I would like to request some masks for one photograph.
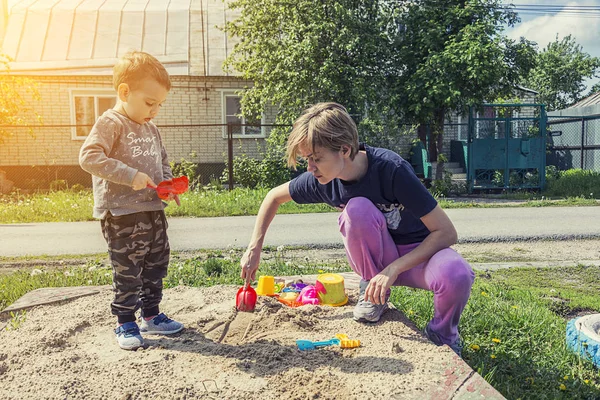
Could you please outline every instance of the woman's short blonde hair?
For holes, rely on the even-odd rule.
[[[305,146],[313,150],[318,146],[333,151],[337,152],[344,146],[350,147],[350,158],[353,160],[358,151],[358,134],[356,125],[350,116],[345,107],[337,103],[331,102],[325,102],[316,104],[305,110],[299,118],[294,122],[292,131],[288,137],[286,153],[288,166],[294,168],[296,167],[300,151],[300,147]]]
[[[169,91],[171,88],[171,83],[169,75],[164,66],[153,56],[147,53],[139,51],[132,51],[123,55],[113,67],[113,87],[118,91],[119,84],[124,83],[129,85],[132,90],[135,90],[138,84],[145,79],[150,78],[154,79],[166,89]]]

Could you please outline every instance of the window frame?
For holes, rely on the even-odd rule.
[[[116,102],[118,100],[117,95],[113,89],[101,88],[73,88],[69,90],[70,118],[72,127],[71,128],[71,140],[84,141],[88,136],[81,136],[77,135],[76,109],[75,100],[76,97],[93,97],[94,101],[95,122],[101,115],[98,110],[99,103],[98,98],[114,98]]]
[[[221,97],[222,123],[226,126],[223,126],[222,131],[222,137],[227,140],[227,116],[226,101],[228,97],[232,97],[241,98],[241,96],[234,91],[230,90],[221,91]],[[260,120],[261,126],[262,124],[260,134],[233,134],[233,139],[262,139],[266,138],[265,120],[265,114],[263,113]],[[242,121],[242,125],[246,123],[245,117],[241,117]],[[242,132],[245,132],[247,126],[242,126]]]

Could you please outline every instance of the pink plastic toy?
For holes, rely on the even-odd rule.
[[[320,303],[320,300],[318,296],[318,292],[314,285],[308,285],[302,289],[299,295],[296,299],[296,302],[299,302],[303,304],[309,304],[316,305]]]

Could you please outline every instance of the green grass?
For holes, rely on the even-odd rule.
[[[49,193],[25,195],[18,194],[0,195],[0,224],[15,223],[92,221],[93,197],[91,191],[72,192],[68,191],[58,191]],[[253,189],[237,188],[232,191],[204,190],[189,192],[181,195],[181,208],[172,203],[166,210],[167,215],[171,217],[208,217],[256,215],[263,199],[267,195],[268,189]],[[518,206],[523,207],[567,206],[590,206],[599,204],[595,199],[581,197],[570,197],[563,200],[550,200],[530,193],[530,200],[516,204],[464,202],[458,202],[451,199],[439,199],[440,205],[444,208],[484,208]],[[279,212],[283,214],[302,213],[334,212],[337,211],[328,205],[320,204],[299,205],[293,202],[288,202],[280,207]]]
[[[549,177],[546,192],[550,196],[561,196],[596,197],[600,194],[600,172],[578,169],[570,169],[572,170],[561,171],[554,177]]]
[[[591,363],[583,361],[565,347],[566,321],[579,312],[600,312],[600,267],[575,266],[566,268],[518,268],[478,273],[469,302],[463,314],[460,327],[465,346],[463,356],[466,362],[505,396],[510,399],[600,399],[600,373]],[[36,268],[0,276],[0,308],[6,307],[28,291],[41,287],[110,284],[112,271],[97,260],[89,260],[85,266],[62,268]],[[189,259],[175,254],[167,277],[164,282],[167,288],[182,285],[201,287],[222,284],[242,284],[239,274],[239,260],[242,254],[240,250],[232,249],[225,251],[207,251]],[[302,258],[291,258],[286,252],[266,249],[273,256],[261,264],[260,274],[276,276],[319,273],[323,271],[339,272],[348,270],[347,263],[341,261],[332,263],[310,262]],[[391,301],[422,329],[432,316],[433,298],[430,292],[407,288],[393,288]],[[15,314],[15,324],[9,324],[9,329],[17,329],[24,316]]]
[[[600,399],[600,372],[590,363],[582,360],[565,347],[566,322],[578,312],[600,312],[600,267],[577,266],[568,268],[541,269],[527,268],[508,269],[478,274],[469,302],[463,314],[460,327],[465,346],[463,356],[466,362],[508,399]],[[396,288],[392,294],[392,302],[422,329],[432,316],[433,298],[429,292],[407,288]]]

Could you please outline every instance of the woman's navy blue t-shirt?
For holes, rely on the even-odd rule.
[[[293,179],[290,183],[290,193],[293,200],[298,204],[319,203],[325,203],[335,207],[345,204],[353,197],[366,197],[383,213],[386,218],[388,230],[396,244],[409,244],[423,241],[430,233],[420,219],[436,207],[437,202],[416,176],[412,167],[409,163],[397,154],[387,149],[377,148],[361,144],[359,150],[365,150],[368,158],[368,171],[358,182],[347,183],[337,178],[326,184],[320,184],[310,172],[306,172]]]

